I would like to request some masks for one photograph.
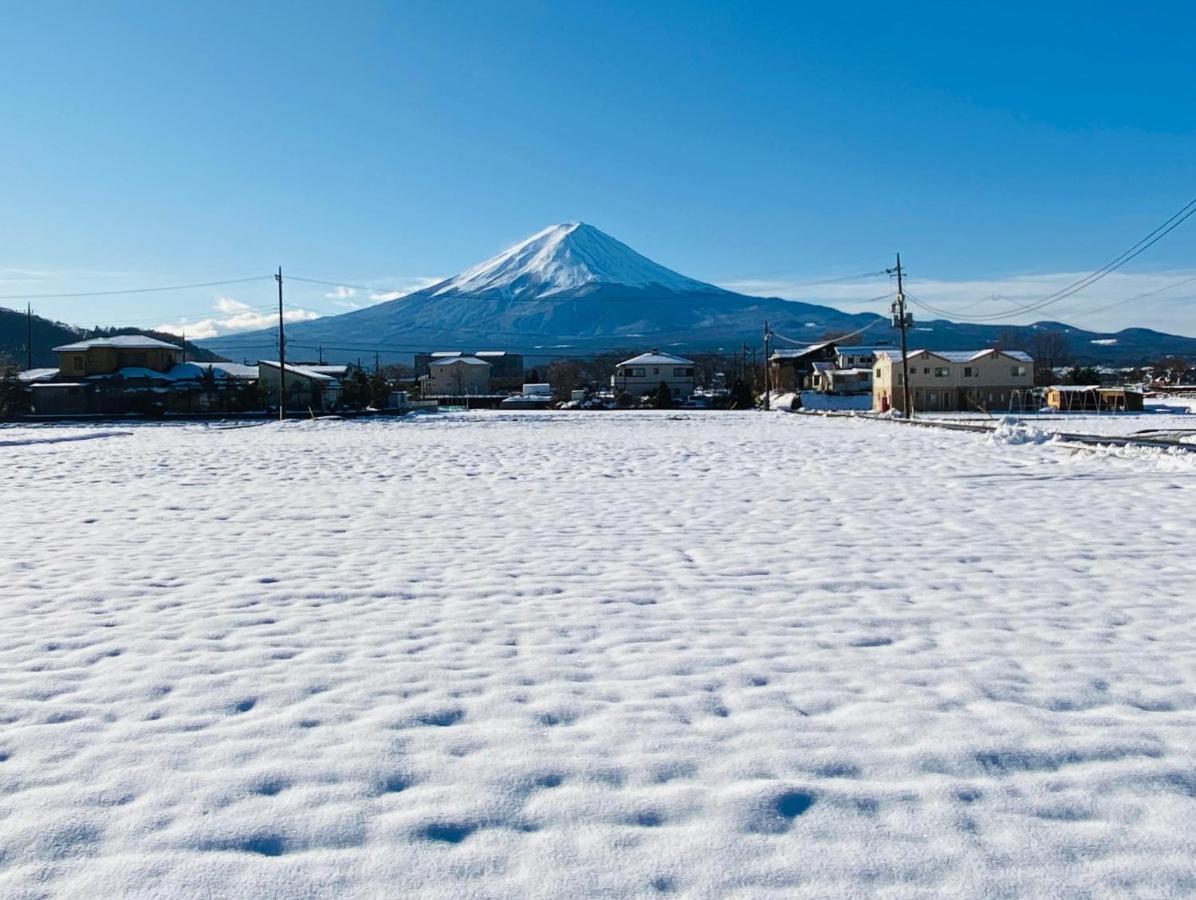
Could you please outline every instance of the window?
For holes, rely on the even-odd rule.
[[[631,373],[632,377],[645,377],[646,373],[646,369],[642,368],[632,368]]]
[[[878,367],[875,371],[875,377],[879,379],[880,378],[882,377],[882,372],[881,368]]]
[[[653,375],[658,375],[660,374],[660,370],[658,367],[654,368],[653,369]]]
[[[977,374],[976,371],[973,367],[964,367],[963,373],[963,377],[973,377]]]
[[[929,375],[931,371],[929,367],[924,367],[923,370],[923,374],[928,375]]]
[[[1025,366],[1012,366],[1012,375],[1016,377],[1026,375],[1026,371],[1027,371]]]
[[[679,367],[673,369],[673,377],[681,377],[692,376],[693,372],[692,368],[685,368]]]
[[[936,378],[947,377],[949,374],[949,369],[946,367],[935,367],[934,374]]]

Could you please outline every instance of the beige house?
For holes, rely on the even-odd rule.
[[[912,405],[914,410],[922,412],[957,411],[982,411],[1008,409],[1013,392],[1026,391],[1034,386],[1033,359],[1023,352],[986,349],[974,351],[911,351],[908,356]],[[877,351],[873,373],[873,411],[903,410],[904,385],[902,379],[902,363],[900,351]]]
[[[423,392],[424,396],[461,396],[490,394],[490,363],[472,356],[459,356],[461,357],[437,359],[429,364]]]
[[[59,377],[64,378],[74,378],[110,374],[125,368],[142,368],[160,372],[167,372],[181,359],[182,347],[142,335],[118,335],[109,337],[86,340],[53,348],[59,359]]]

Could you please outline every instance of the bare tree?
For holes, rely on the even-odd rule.
[[[1035,370],[1035,380],[1037,384],[1049,384],[1054,380],[1053,369],[1068,362],[1070,355],[1070,345],[1066,333],[1056,330],[1036,330],[1027,342],[1026,350],[1034,360]]]

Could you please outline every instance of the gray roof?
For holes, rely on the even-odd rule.
[[[93,348],[138,349],[165,349],[182,350],[179,346],[144,335],[118,335],[110,337],[89,339],[53,348],[53,352],[81,352]]]
[[[1032,358],[1023,351],[1011,350],[996,350],[992,347],[979,350],[951,351],[939,351],[919,349],[909,351],[908,356],[911,359],[921,354],[925,353],[951,363],[965,363],[975,361],[984,357],[999,354],[1019,362],[1032,363]],[[895,362],[901,361],[901,354],[899,348],[877,350],[878,355],[883,355]]]

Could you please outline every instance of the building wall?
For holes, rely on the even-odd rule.
[[[664,365],[636,366],[617,366],[611,380],[612,388],[635,397],[656,393],[662,381],[668,386],[674,398],[686,399],[693,395],[695,387],[695,370],[692,364],[678,365]]]
[[[490,392],[490,364],[479,365],[467,363],[458,359],[450,363],[430,366],[428,376],[426,393],[436,395],[486,394]]]
[[[318,412],[325,411],[334,405],[339,394],[339,387],[334,381],[320,381],[289,370],[286,372],[287,410],[306,411],[310,408]],[[265,395],[266,405],[277,406],[278,400],[280,373],[278,367],[259,364],[259,384]]]
[[[1034,383],[1033,364],[999,354],[964,363],[950,362],[926,351],[909,359],[911,397],[914,411],[975,411],[979,409],[1007,409],[1013,392],[1031,389]],[[879,412],[888,409],[904,410],[904,393],[901,381],[901,362],[886,355],[878,356],[873,372],[873,410]]]

